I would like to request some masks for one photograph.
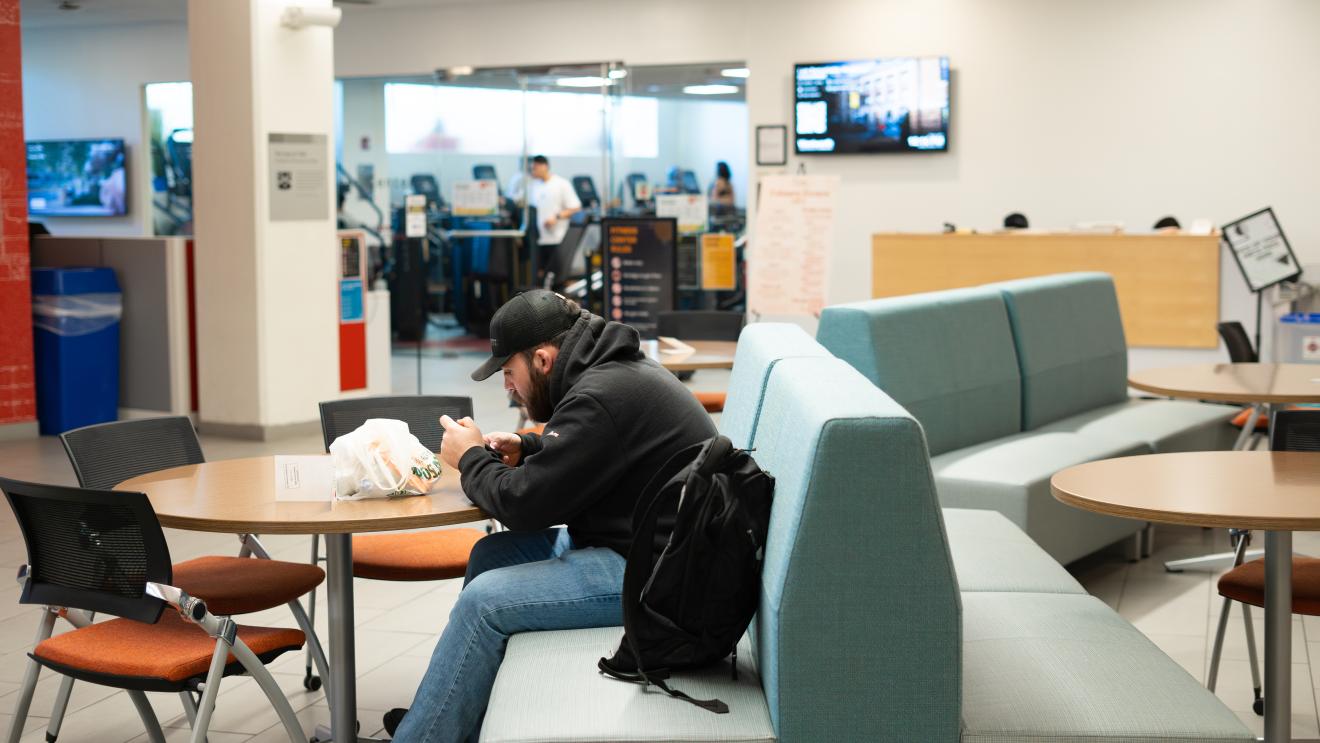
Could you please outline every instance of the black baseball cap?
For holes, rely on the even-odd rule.
[[[503,305],[494,315],[490,324],[490,337],[493,356],[470,375],[474,381],[482,381],[499,371],[505,362],[516,353],[533,348],[554,338],[561,333],[573,327],[579,314],[570,310],[566,298],[550,290],[532,290],[518,295]]]

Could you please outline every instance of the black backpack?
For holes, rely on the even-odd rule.
[[[727,713],[728,706],[718,699],[697,700],[669,687],[664,681],[671,671],[708,666],[733,654],[733,678],[737,680],[736,647],[757,609],[774,482],[772,477],[761,471],[747,451],[735,449],[727,437],[719,436],[676,453],[650,480],[633,515],[633,540],[627,557],[622,596],[625,635],[613,657],[600,659],[598,669],[614,678],[658,687],[670,695],[717,713]],[[653,559],[657,522],[666,505],[678,499],[672,532],[658,559]]]

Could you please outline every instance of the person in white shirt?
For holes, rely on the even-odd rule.
[[[548,159],[541,154],[532,158],[531,181],[529,185],[529,199],[531,206],[536,207],[539,233],[538,244],[543,247],[560,245],[566,235],[571,216],[582,209],[582,205],[570,182],[562,177],[551,173]]]

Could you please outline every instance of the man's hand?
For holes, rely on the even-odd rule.
[[[517,466],[521,458],[521,438],[518,434],[503,432],[496,432],[485,436],[485,444],[500,454],[502,459],[503,463],[511,467]]]
[[[557,223],[558,219],[558,215],[554,214],[550,214],[544,219],[544,223],[547,228],[551,228]]]
[[[483,447],[485,443],[484,437],[471,418],[465,417],[457,422],[445,414],[438,419],[445,431],[439,455],[442,463],[454,469],[458,469],[459,462],[463,455],[472,447]]]

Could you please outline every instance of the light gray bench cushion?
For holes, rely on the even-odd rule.
[[[1056,561],[1066,564],[1140,531],[1145,522],[1099,515],[1060,503],[1050,494],[1049,479],[1058,471],[1074,465],[1106,458],[1152,453],[1145,443],[1117,444],[1073,433],[1032,431],[941,454],[932,459],[932,468],[941,505],[946,508],[971,508],[997,511],[1021,528]]]
[[[602,676],[595,667],[598,658],[612,656],[622,636],[622,627],[524,633],[511,636],[492,693],[479,741],[497,743],[544,741],[733,741],[750,743],[775,740],[766,701],[745,637],[739,652],[739,680],[733,682],[727,662],[696,672],[674,673],[670,685],[698,699],[719,698],[729,705],[729,714],[715,714],[652,689]]]
[[[1144,400],[1136,399],[1105,406],[1081,413],[1050,424],[1038,430],[1079,433],[1092,438],[1102,438],[1118,442],[1145,441],[1158,453],[1166,453],[1231,449],[1238,432],[1228,421],[1240,411],[1239,407],[1175,400]]]
[[[1213,743],[1254,740],[1252,734],[1227,707],[1133,627],[1095,597],[1057,594],[999,593],[963,593],[964,625],[962,743],[1154,743],[1158,741]]]
[[[994,511],[945,508],[942,513],[960,591],[1027,592],[1085,594],[1085,589],[1057,562],[1019,528],[1002,515]]]

